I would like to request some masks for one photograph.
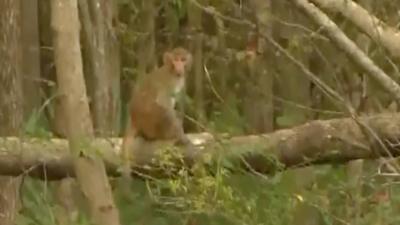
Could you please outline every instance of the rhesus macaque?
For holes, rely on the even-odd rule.
[[[176,96],[182,89],[185,83],[185,73],[190,69],[192,62],[192,55],[185,49],[180,47],[164,53],[163,58],[163,65],[145,76],[137,85],[132,94],[129,111],[131,122],[128,126],[124,138],[122,148],[125,160],[129,160],[130,150],[130,146],[135,137],[139,136],[148,141],[159,140],[176,140],[179,145],[192,146],[190,140],[185,136],[183,128],[175,110]]]

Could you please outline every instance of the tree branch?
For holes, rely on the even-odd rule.
[[[335,12],[339,12],[353,23],[358,28],[368,35],[375,41],[383,46],[394,56],[398,58],[400,57],[400,40],[399,31],[393,27],[391,27],[371,13],[366,10],[355,2],[350,0],[310,0],[319,6],[328,10]]]
[[[384,88],[395,97],[396,101],[400,102],[400,86],[392,79],[381,69],[377,66],[374,63],[356,44],[348,38],[338,26],[326,15],[318,8],[307,0],[290,0],[317,24],[323,27],[329,37],[337,47],[344,51],[349,57],[353,61],[357,64],[363,69]]]

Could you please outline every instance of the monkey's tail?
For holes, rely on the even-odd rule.
[[[132,146],[133,142],[136,137],[138,132],[135,128],[131,126],[127,126],[122,143],[121,149],[122,157],[122,174],[124,177],[127,176],[131,176],[132,156]]]

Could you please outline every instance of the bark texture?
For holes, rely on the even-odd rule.
[[[119,82],[120,78],[119,69],[118,44],[115,32],[112,26],[113,12],[112,7],[114,2],[107,0],[108,1],[92,0],[78,0],[82,24],[84,49],[85,69],[89,92],[92,102],[91,106],[95,132],[96,135],[107,136],[116,135],[115,122],[117,119],[119,103]]]
[[[22,129],[23,117],[23,103],[22,84],[20,67],[21,65],[21,50],[20,46],[21,42],[20,24],[21,20],[20,5],[20,0],[5,0],[0,2],[0,91],[0,136],[19,136]],[[8,225],[12,225],[20,207],[20,202],[19,189],[22,178],[18,177],[0,177],[0,224]],[[15,149],[19,148],[18,144]]]
[[[21,76],[23,81],[24,107],[24,113],[26,119],[30,118],[35,111],[40,108],[40,92],[39,90],[41,81],[40,64],[39,30],[38,11],[38,0],[32,0],[28,1],[21,1],[21,25],[22,63],[22,72]]]
[[[78,11],[77,0],[66,1],[58,0],[51,1],[52,15],[52,25],[53,31],[55,60],[58,84],[61,101],[66,113],[66,126],[67,136],[73,159],[73,166],[78,182],[83,193],[87,199],[91,214],[94,224],[103,225],[120,225],[119,214],[114,203],[111,189],[105,172],[105,168],[103,163],[96,155],[92,154],[91,142],[93,139],[93,128],[90,116],[85,84],[83,74],[79,37],[79,32],[80,26],[78,18]]]
[[[357,159],[371,159],[375,158],[400,155],[400,146],[395,144],[400,137],[400,114],[381,114],[361,118],[357,121],[349,118],[326,120],[317,120],[289,129],[284,129],[271,133],[261,135],[241,136],[228,138],[216,141],[212,136],[206,133],[189,135],[192,142],[196,144],[199,150],[200,156],[206,156],[212,161],[221,157],[229,161],[234,165],[254,171],[269,173],[277,169],[276,163],[280,163],[284,169],[314,164],[329,163],[342,163]],[[47,179],[60,179],[68,175],[74,176],[71,156],[68,150],[68,142],[61,139],[46,140],[32,139],[21,140],[14,137],[10,137],[0,140],[0,174],[7,175],[18,175],[23,173],[42,178],[45,174]],[[119,169],[121,164],[120,155],[121,138],[114,139],[97,139],[92,143],[98,151],[98,155],[104,160],[109,176],[120,176]],[[165,175],[158,168],[144,167],[151,163],[153,159],[157,159],[160,147],[172,144],[167,142],[141,143],[137,153],[133,151],[135,162],[133,167],[135,171],[157,176]]]

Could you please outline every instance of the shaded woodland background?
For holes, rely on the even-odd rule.
[[[384,88],[330,39],[323,30],[290,0],[217,0],[78,0],[80,31],[80,45],[84,75],[94,135],[106,138],[122,136],[127,122],[127,103],[136,79],[160,64],[163,52],[176,46],[184,46],[193,53],[194,63],[187,80],[186,95],[180,99],[178,109],[184,115],[184,126],[187,133],[204,132],[237,136],[268,133],[285,128],[290,128],[314,120],[363,116],[398,111],[398,103],[392,93]],[[190,178],[184,174],[166,179],[135,180],[127,183],[123,178],[109,178],[122,224],[377,224],[399,224],[398,166],[396,160],[378,160],[357,160],[344,164],[320,165],[288,170],[271,175],[259,174],[232,173],[222,168],[213,175],[199,174]],[[55,36],[51,0],[1,0],[0,8],[0,136],[36,137],[45,140],[66,137],[66,112],[58,88],[54,48]],[[0,216],[1,224],[11,224],[14,219],[18,225],[39,224],[90,224],[89,215],[90,208],[74,180],[69,178],[59,181],[38,180],[22,176],[0,178],[1,191],[0,210],[15,216]],[[355,26],[346,15],[320,7],[371,60],[398,84],[400,76],[398,57],[386,47]],[[359,0],[354,1],[398,32],[400,19],[400,2],[391,0]],[[338,94],[339,98],[307,76],[301,68],[290,60],[266,38],[271,37],[301,65],[317,76],[324,84]],[[316,0],[312,2],[335,2]]]

